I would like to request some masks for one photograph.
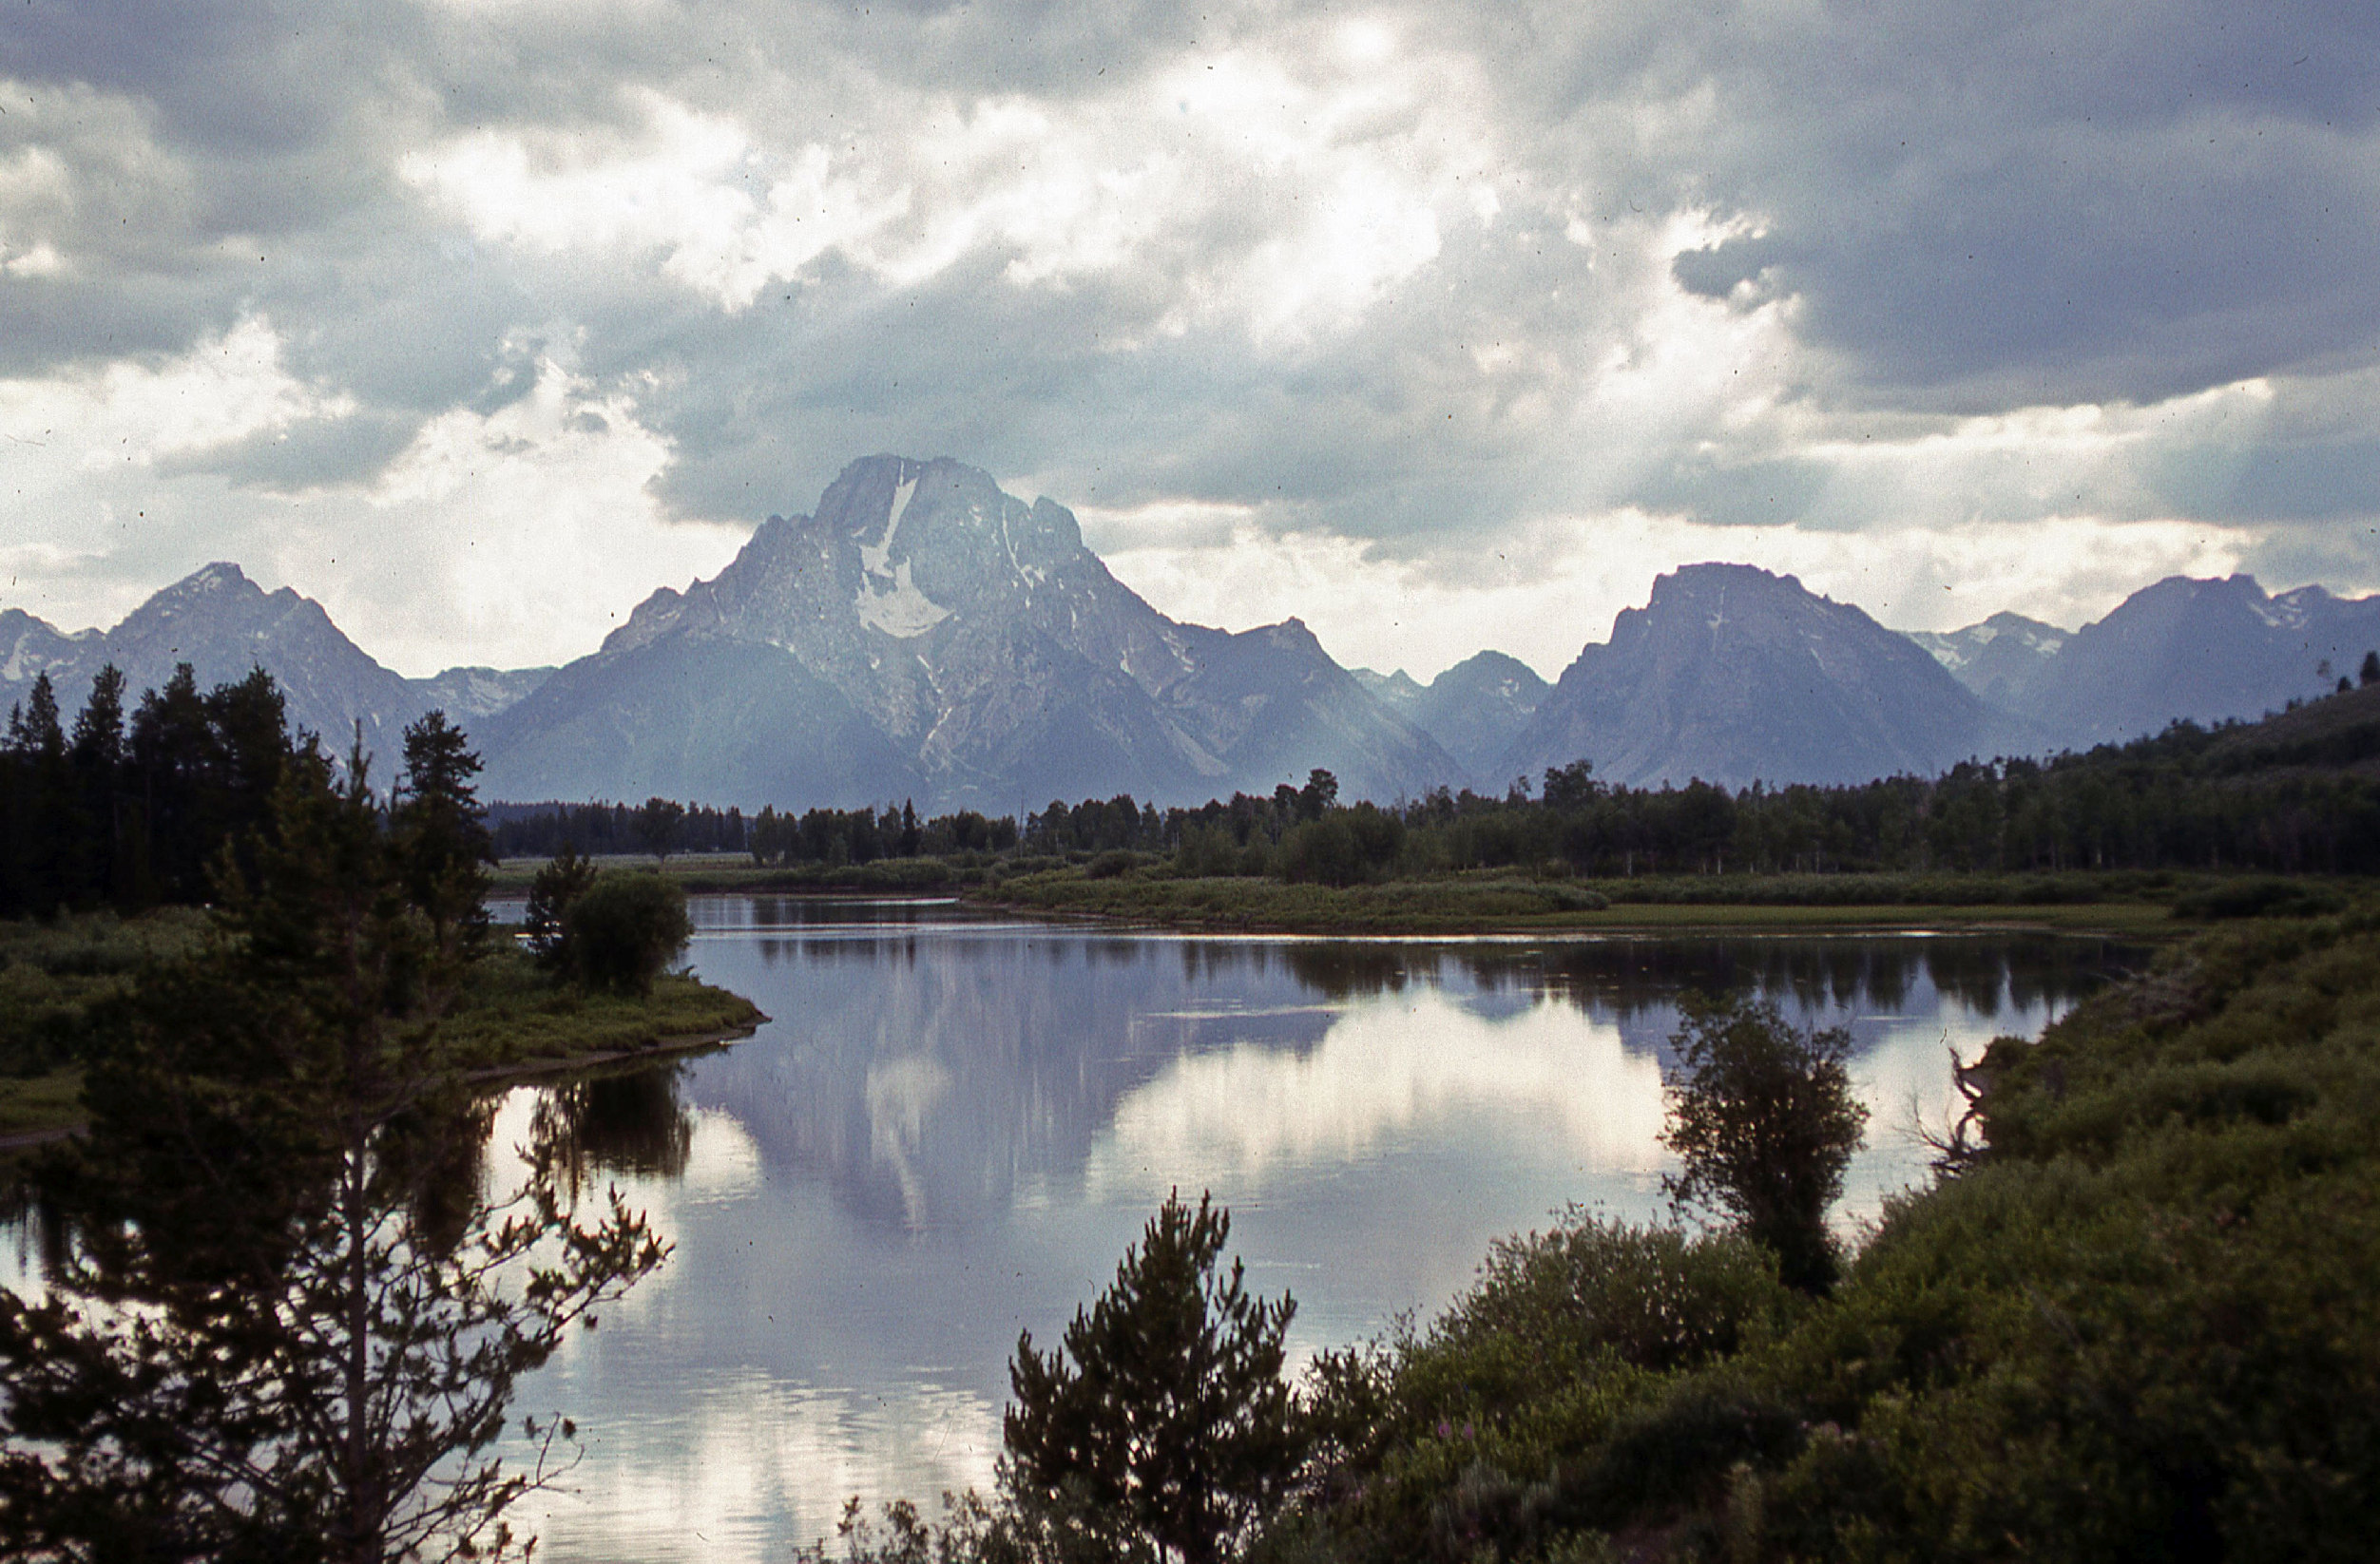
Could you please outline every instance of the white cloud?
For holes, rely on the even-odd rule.
[[[258,315],[174,358],[0,383],[0,487],[25,525],[0,550],[0,568],[15,581],[7,597],[68,628],[111,623],[161,584],[213,558],[233,558],[268,587],[289,585],[322,601],[336,621],[368,652],[408,675],[428,674],[461,658],[515,666],[584,654],[658,582],[713,573],[734,555],[748,528],[669,521],[648,486],[670,461],[670,444],[640,423],[635,384],[598,388],[547,357],[536,362],[534,389],[490,412],[458,407],[427,422],[398,457],[367,485],[324,486],[283,498],[232,486],[215,467],[249,443],[354,413],[355,400],[293,376],[274,323]]]
[[[1219,1052],[1184,1056],[1119,1103],[1109,1131],[1092,1150],[1084,1184],[1099,1201],[1172,1185],[1229,1190],[1241,1201],[1259,1200],[1273,1183],[1324,1167],[1368,1164],[1401,1150],[1460,1139],[1462,1124],[1476,1117],[1507,1124],[1516,1117],[1542,1130],[1545,1154],[1592,1173],[1651,1174],[1666,1157],[1657,1140],[1663,1119],[1660,1072],[1655,1058],[1625,1051],[1616,1026],[1592,1022],[1563,1000],[1547,998],[1519,1016],[1486,1019],[1432,989],[1353,1003],[1307,1054],[1245,1043]]]
[[[546,358],[531,393],[489,414],[458,408],[432,421],[364,495],[320,497],[298,507],[275,553],[280,575],[296,583],[310,580],[336,620],[376,658],[410,674],[431,673],[467,649],[472,659],[506,666],[563,660],[585,653],[657,584],[717,573],[743,543],[748,527],[669,521],[648,486],[669,462],[669,442],[642,426],[630,389],[599,390]]]
[[[995,257],[1011,286],[1065,286],[1095,277],[1118,280],[1150,297],[1149,324],[1175,334],[1221,317],[1269,338],[1342,326],[1439,254],[1442,211],[1490,222],[1500,204],[1485,179],[1498,153],[1466,107],[1483,90],[1463,60],[1226,49],[1194,52],[1081,98],[960,97],[892,80],[872,81],[858,128],[701,110],[649,88],[635,91],[636,130],[483,128],[400,158],[398,175],[461,216],[479,238],[546,257],[580,256],[643,264],[733,313],[832,250],[891,288],[915,287],[977,254]]]
[[[399,159],[399,177],[453,205],[481,238],[549,254],[579,250],[616,251],[629,257],[657,257],[662,274],[733,311],[746,309],[770,282],[792,277],[829,247],[857,247],[907,205],[902,192],[872,199],[850,178],[832,175],[827,148],[809,143],[774,158],[731,118],[700,114],[652,92],[643,92],[645,124],[640,137],[594,136],[579,131],[480,131]]]

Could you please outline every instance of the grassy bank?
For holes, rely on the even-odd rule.
[[[1983,1062],[1982,1146],[1953,1177],[1894,1205],[1831,1297],[1803,1300],[1780,1288],[1740,1239],[1631,1233],[1585,1218],[1498,1248],[1476,1288],[1432,1325],[1334,1363],[1314,1404],[1321,1441],[1296,1501],[1271,1517],[1257,1557],[1310,1560],[2352,1558],[2380,1523],[2380,918],[2243,924],[2170,950],[2152,973],[2089,1001],[2034,1043],[2003,1039]]]
[[[206,915],[190,908],[166,908],[131,920],[102,912],[40,923],[0,923],[0,1143],[55,1136],[82,1123],[80,1058],[90,1039],[91,1016],[109,1001],[124,995],[144,963],[183,955],[205,934]],[[461,1067],[489,1081],[745,1035],[765,1019],[748,1000],[687,977],[665,976],[643,998],[558,987],[517,950],[506,946],[483,961],[447,1024]]]
[[[602,868],[656,869],[691,893],[845,893],[913,895],[948,892],[988,882],[995,871],[978,855],[880,859],[858,865],[800,864],[761,867],[740,854],[674,855],[666,860],[633,854],[607,855],[595,860]],[[545,859],[506,859],[493,872],[493,889],[499,895],[525,895]]]
[[[1103,874],[1097,862],[1011,876],[963,892],[973,905],[1041,915],[1091,917],[1200,930],[1375,935],[1445,935],[1484,932],[1937,928],[2042,928],[2143,936],[2174,933],[2191,921],[2175,915],[2223,879],[2165,874],[2033,876],[1964,875],[1684,876],[1596,881],[1530,878],[1483,872],[1340,887],[1253,877],[1177,878],[1155,861]],[[2327,887],[2322,894],[2343,905],[2352,890]]]

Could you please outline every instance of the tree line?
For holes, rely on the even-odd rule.
[[[84,707],[68,727],[47,672],[10,711],[0,753],[0,916],[47,915],[59,907],[109,906],[125,910],[207,899],[216,859],[226,844],[247,841],[267,822],[274,788],[293,752],[281,692],[262,670],[202,693],[186,662],[160,689],[147,690],[127,712],[126,678],[111,665],[99,672]]]
[[[757,866],[843,865],[966,854],[1082,858],[1120,870],[1137,854],[1165,854],[1184,876],[1256,876],[1338,885],[1481,868],[1553,869],[1581,876],[2205,869],[2347,873],[2380,872],[2380,784],[2365,763],[2380,753],[2380,723],[2351,722],[2268,742],[2250,725],[2177,723],[2156,735],[2044,759],[1969,760],[1933,778],[1901,775],[1855,785],[1629,787],[1603,782],[1584,759],[1516,781],[1501,795],[1440,788],[1414,801],[1341,804],[1333,773],[1316,768],[1302,785],[1164,810],[1128,795],[1051,804],[1019,821],[966,810],[927,819],[912,805],[744,812],[655,797],[637,807],[623,803],[494,805],[490,843],[498,856],[550,856],[566,846],[589,853],[749,852]],[[186,666],[127,712],[123,676],[104,669],[69,728],[46,675],[11,714],[0,757],[0,915],[205,900],[213,855],[254,830],[289,745],[280,694],[262,670],[202,694]],[[2325,698],[2366,701],[2368,690]]]

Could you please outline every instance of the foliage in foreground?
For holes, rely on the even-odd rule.
[[[1015,1401],[1003,1422],[1009,1465],[1006,1486],[1023,1514],[1045,1518],[1084,1548],[1115,1548],[1143,1541],[1192,1564],[1216,1561],[1269,1506],[1296,1464],[1298,1440],[1288,1384],[1282,1381],[1283,1339],[1296,1307],[1289,1297],[1269,1304],[1245,1292],[1238,1262],[1219,1277],[1216,1268],[1229,1234],[1229,1216],[1203,1195],[1195,1211],[1172,1195],[1121,1264],[1114,1284],[1066,1328],[1060,1351],[1041,1352],[1024,1333],[1010,1367]]]
[[[249,843],[252,869],[225,859],[222,909],[194,951],[144,970],[109,1009],[85,1089],[92,1122],[84,1141],[47,1159],[44,1203],[63,1228],[39,1297],[0,1290],[0,1545],[10,1556],[67,1560],[173,1558],[368,1561],[503,1555],[515,1547],[504,1512],[552,1476],[571,1426],[526,1421],[516,1459],[505,1450],[513,1388],[578,1325],[661,1263],[666,1246],[612,1193],[583,1220],[570,1136],[540,1133],[517,1188],[492,1192],[480,1165],[489,1109],[470,1094],[445,1022],[483,954],[473,814],[460,746],[440,759],[439,724],[417,753],[409,730],[408,791],[384,813],[356,753],[341,777],[311,748],[284,767],[272,797],[272,829]]]
[[[2360,1560],[2380,1523],[2380,918],[2365,915],[2237,925],[2169,953],[2153,971],[2088,1001],[2034,1043],[2004,1038],[1978,1063],[1980,1152],[1936,1187],[1896,1202],[1831,1293],[1817,1298],[1783,1285],[1774,1253],[1743,1235],[1632,1230],[1576,1212],[1551,1231],[1498,1244],[1474,1288],[1430,1326],[1322,1359],[1299,1389],[1304,1455],[1240,1556],[1277,1561],[1679,1560]],[[1072,1552],[969,1495],[935,1527],[909,1509],[845,1535],[854,1558],[988,1560],[1152,1556],[1150,1539]]]
[[[1823,1291],[1836,1280],[1838,1250],[1826,1223],[1869,1115],[1852,1091],[1848,1066],[1852,1037],[1848,1026],[1813,1030],[1794,1027],[1772,1004],[1740,998],[1715,1001],[1690,993],[1682,1004],[1684,1024],[1672,1040],[1679,1059],[1667,1081],[1668,1121],[1661,1142],[1682,1160],[1679,1173],[1665,1176],[1664,1186],[1679,1204],[1721,1212],[1776,1257],[1783,1279],[1805,1291]]]

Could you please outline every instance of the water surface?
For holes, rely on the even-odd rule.
[[[1346,943],[1094,931],[975,919],[948,905],[764,898],[699,899],[693,966],[776,1018],[753,1039],[658,1076],[578,1088],[600,1178],[619,1181],[677,1244],[672,1260],[529,1383],[518,1409],[562,1408],[580,1418],[588,1452],[563,1493],[532,1506],[547,1555],[564,1559],[759,1559],[828,1534],[846,1496],[920,1497],[988,1480],[1017,1332],[1053,1342],[1169,1190],[1209,1191],[1234,1212],[1233,1239],[1257,1291],[1295,1293],[1296,1355],[1376,1334],[1404,1310],[1434,1311],[1468,1283],[1488,1243],[1574,1202],[1637,1220],[1661,1215],[1660,1068],[1681,989],[1756,991],[1804,1023],[1851,1026],[1871,1142],[1852,1166],[1843,1220],[1854,1226],[1926,1172],[1913,1123],[1945,1124],[1954,1110],[1948,1061],[2002,1034],[2033,1035],[2132,954],[2092,940],[1923,937]],[[540,1094],[524,1088],[505,1102],[496,1144],[522,1138]]]

